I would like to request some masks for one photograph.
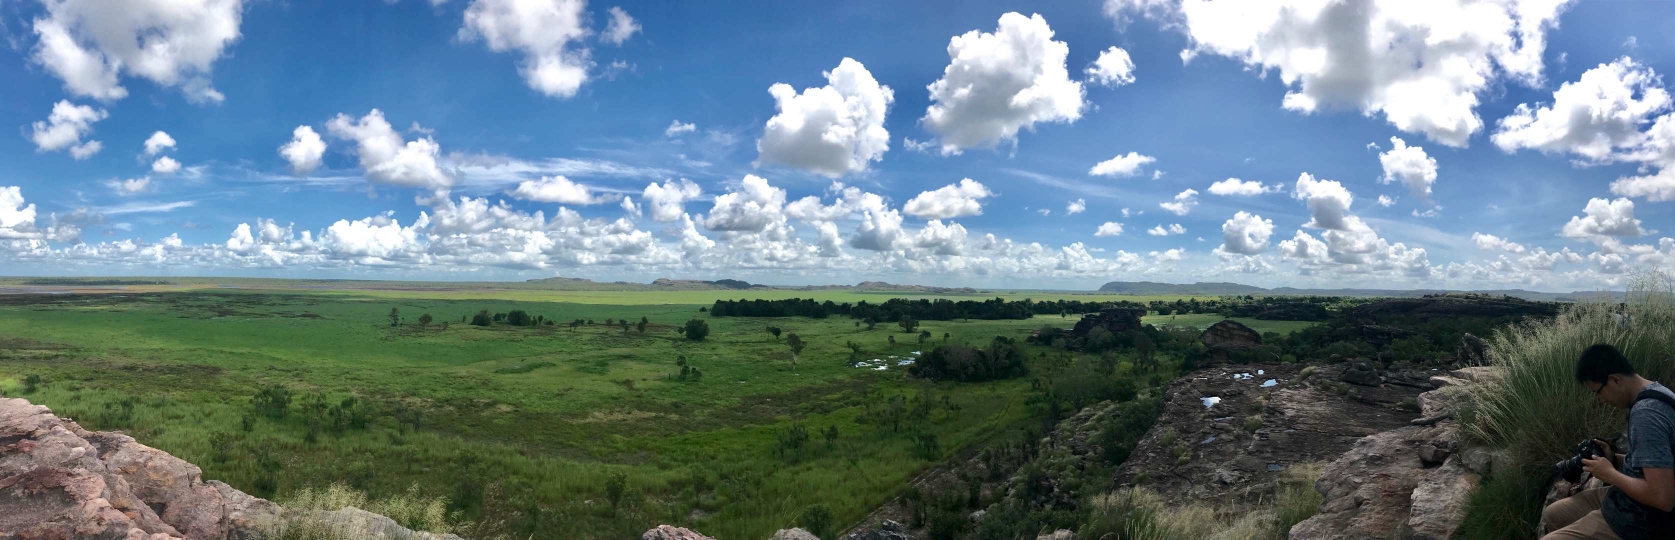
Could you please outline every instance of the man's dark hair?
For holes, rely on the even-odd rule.
[[[1583,352],[1576,363],[1575,374],[1577,382],[1592,382],[1602,384],[1606,382],[1609,375],[1616,374],[1627,376],[1636,374],[1631,364],[1618,349],[1611,345],[1602,343],[1591,346]]]

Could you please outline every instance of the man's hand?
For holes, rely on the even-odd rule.
[[[1603,457],[1591,457],[1582,461],[1584,471],[1606,483],[1615,486],[1619,484],[1618,478],[1623,476],[1613,465],[1609,460]]]

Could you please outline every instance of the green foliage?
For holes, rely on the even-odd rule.
[[[1028,373],[1022,352],[1015,340],[1002,336],[996,336],[985,350],[959,345],[941,345],[922,357],[910,367],[909,373],[917,377],[933,380],[986,381],[1020,377]]]
[[[941,448],[936,434],[932,432],[924,432],[919,434],[915,438],[915,447],[916,455],[922,459],[929,460],[935,460],[940,456]]]
[[[694,341],[702,341],[707,337],[710,332],[709,324],[705,321],[700,319],[691,319],[685,323],[684,330],[684,335],[687,340]]]
[[[431,324],[434,319],[432,315],[428,313],[424,313],[419,317],[418,321],[421,326],[427,326]]]
[[[916,331],[919,324],[918,320],[909,316],[903,316],[898,322],[898,326],[900,326],[904,333],[912,333]]]
[[[1282,475],[1275,499],[1276,531],[1280,537],[1284,537],[1293,526],[1315,515],[1324,500],[1324,496],[1315,488],[1315,484],[1324,468],[1320,463],[1295,465]],[[1468,534],[1467,538],[1479,538]]]
[[[809,431],[801,424],[794,424],[780,430],[776,433],[777,446],[775,450],[777,456],[785,456],[800,457],[803,450],[807,445],[810,439]]]
[[[292,396],[288,388],[281,385],[269,385],[256,393],[252,399],[252,406],[257,414],[276,420],[283,419],[287,415]]]
[[[484,309],[472,317],[470,324],[476,326],[486,327],[491,325],[493,321],[493,318],[487,309]]]
[[[776,339],[780,337],[782,329],[776,326],[767,326],[766,331],[770,334]]]
[[[390,323],[392,327],[399,326],[400,324],[400,314],[398,308],[392,307],[390,311],[388,316]]]
[[[507,312],[505,320],[508,324],[514,326],[534,326],[533,318],[524,310],[518,309]]]
[[[818,537],[824,538],[832,536],[833,516],[829,507],[823,504],[815,504],[809,506],[802,512],[797,521],[803,528]]]
[[[33,394],[44,384],[44,380],[42,376],[38,374],[27,374],[24,379],[22,391],[26,394]]]
[[[613,516],[616,514],[625,494],[627,483],[626,474],[620,471],[614,471],[608,476],[606,482],[606,495],[611,507]]]

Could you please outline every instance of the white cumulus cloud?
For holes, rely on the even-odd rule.
[[[1073,215],[1081,213],[1086,210],[1086,206],[1085,199],[1079,198],[1077,200],[1069,202],[1066,208],[1066,215]]]
[[[1607,64],[1601,64],[1583,73],[1577,81],[1566,82],[1553,93],[1553,101],[1546,105],[1520,104],[1512,114],[1500,120],[1497,131],[1491,137],[1492,142],[1507,153],[1528,148],[1550,153],[1574,153],[1594,162],[1609,161],[1617,149],[1635,144],[1641,137],[1641,127],[1650,121],[1653,115],[1670,107],[1671,95],[1659,85],[1660,79],[1652,69],[1624,57]]]
[[[903,210],[908,214],[927,219],[944,219],[977,215],[981,214],[981,199],[993,196],[992,192],[981,183],[967,178],[955,184],[951,184],[933,191],[926,191],[911,199],[904,205]]]
[[[943,155],[957,154],[966,149],[992,147],[1005,141],[1015,141],[1019,130],[1033,127],[1040,122],[1073,122],[1079,119],[1084,105],[1084,90],[1080,82],[1071,80],[1066,65],[1068,47],[1063,41],[1053,41],[1054,32],[1039,14],[1027,17],[1012,11],[1001,16],[994,33],[973,30],[951,39],[947,48],[950,59],[942,77],[929,86],[931,104],[921,122],[937,137]]]
[[[1580,238],[1641,236],[1647,233],[1641,226],[1641,220],[1634,218],[1634,203],[1625,197],[1612,200],[1600,198],[1591,198],[1585,208],[1585,216],[1574,216],[1563,228],[1561,234],[1567,237]]]
[[[1198,203],[1196,197],[1199,193],[1191,188],[1178,193],[1171,201],[1161,202],[1159,206],[1165,210],[1180,216],[1188,214]]]
[[[1258,215],[1240,211],[1222,225],[1223,243],[1216,250],[1221,253],[1245,255],[1257,255],[1266,249],[1274,228],[1273,222]]]
[[[1105,222],[1098,227],[1095,232],[1095,237],[1100,237],[1117,236],[1122,234],[1123,230],[1122,224],[1114,222]]]
[[[293,171],[297,174],[307,174],[317,168],[321,163],[327,145],[311,126],[304,125],[293,129],[293,139],[279,148],[279,152],[290,164]]]
[[[891,88],[879,84],[861,63],[845,57],[833,71],[823,73],[828,82],[827,86],[806,88],[800,95],[789,84],[777,83],[768,89],[775,101],[778,113],[767,121],[762,138],[757,141],[758,163],[774,163],[788,165],[831,177],[864,171],[870,162],[880,160],[889,147],[889,134],[884,125],[886,114],[894,98]]]
[[[151,168],[153,172],[166,175],[178,172],[181,168],[181,164],[176,160],[167,156],[163,156],[154,161]]]
[[[1267,186],[1257,181],[1248,181],[1231,177],[1214,183],[1207,189],[1210,194],[1221,196],[1256,196],[1268,193],[1275,193],[1283,190],[1283,185],[1279,184]]]
[[[574,96],[589,78],[590,50],[575,45],[589,34],[584,25],[586,0],[473,0],[464,15],[464,25],[458,33],[463,41],[482,40],[493,52],[519,51],[524,55],[519,70],[528,86],[550,97],[568,98]]]
[[[375,109],[356,121],[341,113],[327,123],[327,130],[335,136],[356,142],[360,164],[369,178],[375,182],[411,187],[444,188],[452,185],[453,179],[436,164],[441,147],[429,136],[406,142],[389,124],[380,110]]]
[[[595,197],[588,186],[574,182],[563,176],[551,176],[529,181],[523,181],[511,192],[512,196],[520,199],[540,202],[579,205],[589,205],[602,202],[599,198]]]
[[[1392,146],[1388,151],[1380,153],[1379,158],[1383,171],[1380,182],[1386,184],[1398,181],[1407,186],[1420,200],[1428,200],[1438,175],[1438,165],[1435,159],[1428,156],[1422,147],[1406,145],[1405,141],[1397,137],[1390,138]]]
[[[1154,157],[1143,155],[1133,151],[1098,163],[1089,170],[1089,174],[1093,176],[1103,176],[1126,177],[1134,176],[1141,168],[1156,161]]]
[[[128,93],[119,80],[122,73],[142,77],[164,87],[179,87],[192,102],[221,102],[225,97],[210,84],[211,65],[224,54],[225,49],[239,38],[243,0],[135,0],[122,3],[119,9],[104,0],[45,0],[46,15],[33,21],[33,30],[39,39],[31,58],[63,81],[67,90],[76,95],[107,101],[124,98]]]
[[[1281,103],[1287,109],[1307,113],[1334,108],[1354,110],[1366,115],[1380,114],[1397,128],[1451,146],[1462,147],[1484,124],[1474,109],[1480,104],[1479,94],[1493,88],[1497,80],[1510,79],[1533,86],[1541,81],[1546,34],[1569,3],[1561,0],[1517,1],[1442,0],[1418,3],[1407,0],[1369,0],[1334,2],[1295,0],[1252,0],[1230,1],[1194,0],[1158,1],[1107,0],[1106,13],[1119,20],[1134,12],[1171,21],[1170,27],[1182,30],[1190,40],[1190,52],[1216,54],[1241,61],[1257,74],[1275,73],[1288,90]]]
[[[1128,52],[1121,48],[1113,46],[1101,52],[1095,62],[1087,68],[1085,72],[1090,82],[1106,86],[1120,86],[1132,83],[1136,80],[1133,74],[1135,66]]]
[[[54,104],[47,121],[37,121],[32,124],[31,140],[36,146],[38,151],[55,151],[69,148],[75,159],[83,159],[95,153],[102,147],[102,143],[95,141],[82,142],[82,138],[92,133],[92,124],[108,117],[106,111],[85,105],[75,105],[65,99]]]
[[[671,123],[666,129],[664,133],[666,137],[673,137],[679,135],[696,131],[696,125],[693,123],[683,123],[676,119],[671,121]]]
[[[156,131],[144,141],[145,156],[154,156],[166,150],[172,149],[176,148],[176,140],[164,131]]]
[[[772,224],[784,221],[782,208],[786,201],[786,193],[783,189],[772,186],[763,178],[748,174],[743,180],[739,189],[716,197],[711,210],[704,221],[704,226],[710,230],[721,231],[760,232]]]
[[[641,31],[641,26],[622,8],[614,6],[608,9],[609,21],[607,26],[600,39],[609,44],[619,45],[627,41],[632,35]]]
[[[667,180],[661,184],[655,183],[648,184],[642,193],[642,199],[646,205],[653,221],[666,222],[677,220],[684,214],[684,203],[700,196],[703,192],[698,185],[686,179],[682,178],[677,181],[673,180]]]
[[[1147,234],[1153,236],[1166,236],[1184,234],[1186,230],[1183,225],[1177,223],[1168,225],[1160,224],[1147,230]]]

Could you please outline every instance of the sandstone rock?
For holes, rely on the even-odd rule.
[[[643,540],[716,540],[712,538],[687,529],[668,525],[659,525],[658,527],[649,530],[644,533],[641,538]]]
[[[1413,540],[1448,540],[1454,536],[1463,521],[1470,493],[1480,480],[1479,476],[1463,467],[1457,459],[1451,459],[1436,468],[1425,473],[1411,494],[1412,505],[1407,525]]]
[[[1420,475],[1416,474],[1423,466],[1414,450],[1416,444],[1430,439],[1430,430],[1435,429],[1409,426],[1369,436],[1358,441],[1350,450],[1328,465],[1315,486],[1325,497],[1317,515],[1294,526],[1290,531],[1291,540],[1390,538],[1405,524],[1411,502],[1411,496]]]
[[[458,536],[411,532],[383,516],[351,508],[328,512],[312,511],[287,512],[271,502],[248,495],[218,481],[203,482],[200,468],[118,433],[92,432],[24,400],[0,398],[0,538],[112,538],[158,540],[259,540],[284,528],[335,524],[357,532],[356,538],[454,539]]]
[[[1460,363],[1468,365],[1479,365],[1486,362],[1487,344],[1481,339],[1469,333],[1464,333],[1456,357]]]
[[[1253,360],[1269,361],[1273,359],[1256,359],[1252,357],[1261,343],[1261,335],[1241,323],[1231,320],[1223,320],[1207,328],[1200,336],[1200,340],[1209,351],[1209,364],[1246,363]]]
[[[886,519],[874,527],[855,531],[844,537],[843,540],[911,540],[907,533],[906,527],[898,522]]]
[[[1340,377],[1340,381],[1363,386],[1377,387],[1383,383],[1377,371],[1364,361],[1355,361],[1346,369]]]
[[[793,528],[791,529],[783,529],[776,531],[770,540],[820,540],[817,536],[801,528]]]

